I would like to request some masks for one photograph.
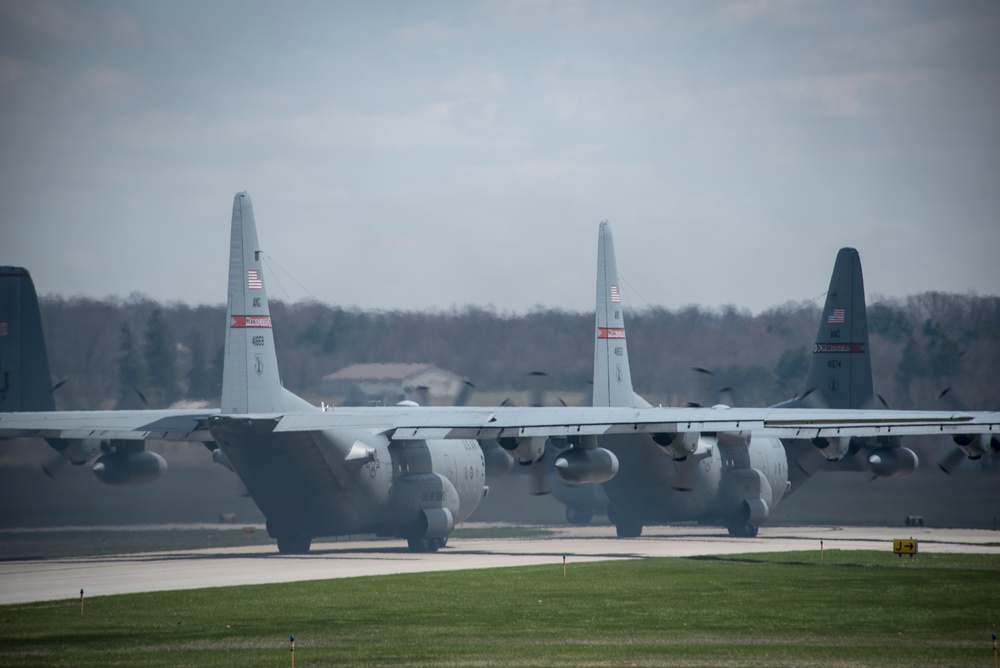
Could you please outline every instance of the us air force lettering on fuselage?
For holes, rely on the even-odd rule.
[[[61,412],[37,401],[38,392],[25,393],[26,379],[39,363],[37,350],[27,351],[21,337],[0,337],[0,361],[14,360],[4,407],[13,413],[0,413],[0,438],[33,437],[48,439],[63,455],[84,462],[97,455],[115,466],[119,477],[104,482],[124,484],[147,481],[149,460],[142,444],[148,439],[202,442],[213,451],[213,459],[235,470],[267,518],[267,527],[282,552],[307,552],[314,537],[372,532],[405,538],[413,550],[435,550],[444,545],[455,524],[470,516],[487,491],[482,443],[498,443],[520,462],[531,462],[542,456],[547,439],[557,437],[568,445],[554,462],[557,475],[570,482],[605,482],[619,469],[618,458],[602,445],[627,435],[644,434],[662,446],[695,460],[706,444],[721,442],[720,452],[769,475],[772,467],[742,445],[750,437],[828,438],[913,433],[991,434],[1000,427],[1000,414],[889,411],[871,412],[776,409],[681,409],[622,407],[552,408],[390,407],[320,409],[284,389],[280,383],[264,277],[250,197],[238,192],[233,203],[225,353],[221,409],[208,410]],[[606,361],[615,360],[611,383],[594,392],[617,396],[631,384],[622,335],[609,323]],[[608,294],[609,309],[617,304],[615,292]],[[747,478],[746,489],[762,482]],[[8,316],[20,322],[21,312]]]

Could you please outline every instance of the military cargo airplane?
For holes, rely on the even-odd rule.
[[[917,454],[901,445],[898,433],[866,436],[767,437],[745,431],[692,434],[638,434],[601,436],[598,443],[618,457],[622,473],[586,493],[564,494],[564,500],[579,506],[567,508],[567,519],[585,517],[607,496],[607,514],[621,537],[639,536],[644,525],[690,520],[726,526],[732,536],[754,536],[778,503],[824,465],[843,460],[851,461],[847,470],[866,470],[878,477],[904,477],[918,469]],[[804,392],[774,408],[824,408],[866,410],[875,409],[862,269],[857,250],[843,247],[838,254],[820,321]],[[649,408],[650,404],[633,391],[611,226],[603,222],[599,233],[593,406]],[[953,436],[959,453],[974,459],[998,442],[995,435]],[[728,411],[728,406],[717,405],[715,410]]]
[[[93,472],[106,484],[129,484],[157,479],[166,469],[162,458],[143,449],[145,440],[200,441],[236,472],[267,519],[267,529],[282,553],[305,553],[316,537],[368,533],[405,538],[412,551],[434,551],[444,546],[456,523],[468,518],[487,492],[482,441],[494,439],[520,463],[540,459],[549,437],[564,439],[569,447],[560,453],[555,472],[565,481],[598,483],[613,479],[620,465],[612,451],[598,445],[598,437],[616,439],[629,434],[646,434],[667,451],[700,463],[707,443],[727,442],[726,455],[747,464],[726,471],[744,484],[730,488],[735,508],[747,505],[747,527],[767,509],[760,504],[774,498],[765,485],[778,488],[787,473],[775,470],[749,449],[750,437],[848,438],[918,433],[989,434],[1000,432],[1000,413],[885,411],[865,412],[821,409],[737,409],[601,407],[566,408],[470,407],[316,407],[283,388],[279,377],[261,253],[249,194],[237,193],[232,208],[224,374],[220,409],[105,411],[53,411],[46,384],[36,381],[45,347],[31,342],[42,337],[34,290],[26,271],[16,268],[5,273],[0,316],[6,335],[0,338],[0,358],[4,366],[3,411],[0,415],[0,438],[43,438],[71,462],[96,461]]]

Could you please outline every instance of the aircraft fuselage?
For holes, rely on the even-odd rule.
[[[609,517],[618,527],[621,536],[639,535],[642,526],[681,521],[696,521],[727,526],[736,533],[762,522],[781,499],[787,489],[788,467],[784,448],[779,439],[758,437],[744,444],[744,435],[702,435],[698,453],[679,461],[663,451],[649,436],[627,435],[601,439],[601,444],[619,457],[621,470],[630,472],[604,483],[603,488],[610,502]]]
[[[391,441],[384,435],[361,430],[324,430],[290,433],[273,432],[274,422],[244,418],[219,418],[211,427],[214,438],[266,517],[270,534],[296,551],[295,545],[315,537],[368,533],[404,537],[414,541],[433,539],[441,542],[426,545],[429,550],[440,546],[453,528],[473,512],[485,494],[485,460],[478,442],[471,440]]]

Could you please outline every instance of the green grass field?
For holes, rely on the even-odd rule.
[[[87,598],[83,615],[76,600],[0,607],[0,666],[289,666],[289,635],[296,636],[295,666],[430,665],[693,666],[993,666],[991,631],[1000,618],[1000,561],[995,556],[922,554],[912,560],[881,552],[827,551],[821,563],[817,552],[570,564],[565,578],[561,565],[357,578],[286,584]]]

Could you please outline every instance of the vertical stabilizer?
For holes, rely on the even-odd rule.
[[[613,239],[609,224],[605,221],[600,223],[599,232],[597,274],[593,405],[605,407],[632,407],[636,405],[636,398],[633,391],[626,343],[623,306],[621,302],[621,292],[619,288]]]
[[[235,195],[232,214],[226,339],[221,408],[223,413],[256,413],[277,412],[288,409],[293,401],[298,405],[306,403],[283,389],[280,382],[262,264],[262,255],[258,241],[251,200],[247,193],[242,192]]]
[[[50,411],[55,410],[50,372],[42,328],[38,300],[31,276],[23,267],[0,267],[0,411],[8,412],[21,411]]]
[[[812,355],[805,390],[801,399],[793,400],[793,404],[802,406],[837,409],[862,409],[875,407],[862,269],[858,251],[852,248],[842,248],[837,256]]]

